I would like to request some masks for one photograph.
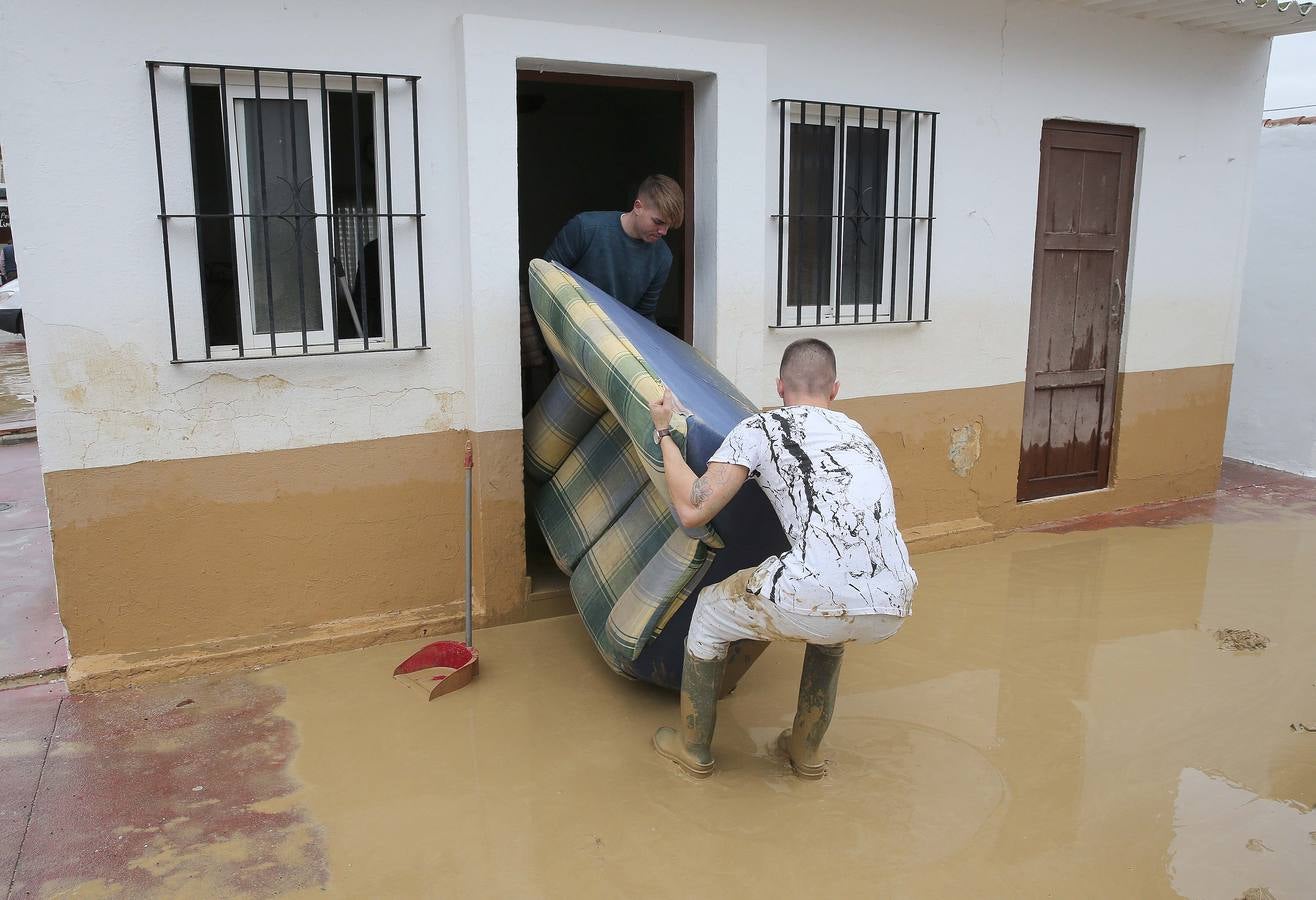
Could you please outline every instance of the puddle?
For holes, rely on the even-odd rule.
[[[1173,888],[1186,897],[1264,898],[1309,897],[1316,882],[1316,846],[1311,835],[1316,827],[1316,813],[1302,804],[1268,799],[1219,775],[1211,775],[1192,768],[1181,772],[1175,801],[1174,834],[1170,849]]]
[[[34,396],[29,374],[25,342],[20,338],[0,331],[0,425],[30,421],[34,414]]]
[[[423,642],[379,647],[276,666],[256,676],[287,692],[279,712],[295,723],[301,744],[290,770],[304,786],[295,797],[325,829],[330,891],[345,895],[450,893],[513,896],[634,894],[679,880],[681,893],[700,896],[835,892],[839,896],[977,896],[1062,896],[1076,883],[1090,896],[1190,897],[1296,896],[1316,882],[1315,759],[1311,738],[1289,725],[1316,720],[1316,603],[1316,518],[1279,514],[1230,523],[1013,536],[991,544],[920,556],[914,617],[894,640],[846,653],[836,717],[826,744],[832,774],[820,782],[799,782],[767,748],[792,714],[802,649],[774,645],[720,708],[714,750],[721,770],[706,783],[683,778],[648,748],[653,729],[677,718],[675,696],[612,676],[573,617],[479,631],[482,674],[470,687],[425,705],[392,682],[391,669]],[[1221,653],[1214,632],[1224,624],[1276,637],[1263,653]],[[814,863],[802,855],[801,835],[827,858]]]

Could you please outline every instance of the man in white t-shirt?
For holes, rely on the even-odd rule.
[[[652,738],[656,750],[695,777],[707,777],[715,767],[710,748],[716,717],[716,694],[730,643],[740,640],[807,642],[795,724],[779,736],[777,745],[799,777],[820,779],[826,772],[819,746],[832,718],[844,643],[875,643],[894,635],[908,614],[917,580],[896,523],[892,487],[881,453],[856,421],[830,408],[839,390],[834,352],[823,340],[806,339],[793,342],[784,352],[776,385],[783,407],[749,417],[734,428],[711,458],[705,474],[696,478],[670,434],[670,421],[677,405],[669,390],[651,409],[673,507],[683,527],[706,525],[734,496],[747,479],[753,477],[770,500],[789,539],[790,550],[701,591],[691,620],[683,666],[680,729],[660,728]]]

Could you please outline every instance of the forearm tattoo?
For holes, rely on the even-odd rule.
[[[713,495],[715,490],[724,487],[730,474],[726,466],[719,464],[715,464],[702,476],[697,478],[692,486],[690,500],[694,508],[701,508]]]

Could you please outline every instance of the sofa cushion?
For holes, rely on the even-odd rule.
[[[535,495],[532,506],[542,533],[558,567],[569,575],[580,559],[618,518],[649,480],[638,453],[615,417],[606,412],[568,455],[549,481]]]

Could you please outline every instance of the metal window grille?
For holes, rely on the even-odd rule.
[[[788,99],[778,99],[780,173],[777,212],[774,216],[778,251],[776,327],[930,322],[931,265],[937,112]]]
[[[420,182],[417,83],[420,76],[156,61],[148,61],[172,361],[177,362],[427,350]],[[394,183],[395,159],[401,172],[410,167],[411,184]],[[180,274],[190,268],[197,273],[193,280]],[[189,167],[168,163],[186,157]]]

